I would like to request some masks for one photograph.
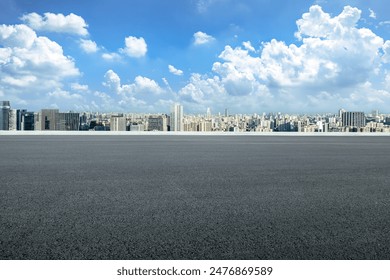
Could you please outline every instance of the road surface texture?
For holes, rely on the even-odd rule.
[[[134,136],[0,136],[0,259],[158,259],[162,260],[181,259],[376,259],[390,259],[390,137],[338,137],[232,136]]]

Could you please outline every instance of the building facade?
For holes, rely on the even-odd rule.
[[[0,130],[9,130],[9,122],[10,106],[10,102],[8,101],[0,101]]]
[[[179,104],[174,104],[171,108],[170,126],[170,130],[173,131],[183,131],[183,106]]]
[[[41,112],[36,115],[35,120],[35,130],[56,130],[56,125],[57,123],[56,116],[59,112],[59,110],[57,109],[42,109]]]
[[[362,112],[342,112],[342,125],[343,127],[347,127],[360,128],[365,126],[366,125],[366,121],[365,114]]]
[[[80,126],[80,114],[78,113],[68,112],[70,113],[57,113],[55,116],[56,123],[55,130],[66,131],[78,131]]]
[[[19,130],[29,131],[34,130],[35,125],[34,118],[35,115],[34,112],[25,112],[21,117],[21,129]]]
[[[127,122],[126,117],[125,117],[121,114],[117,114],[119,115],[115,115],[111,116],[110,121],[110,130],[113,131],[126,131]]]
[[[10,109],[9,112],[9,130],[12,131],[16,131],[17,129],[17,110],[15,109]]]
[[[148,121],[148,131],[167,131],[167,127],[168,127],[167,123],[167,119],[165,115],[163,116],[149,116]]]

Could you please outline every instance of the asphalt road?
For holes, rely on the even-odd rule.
[[[250,259],[390,259],[390,137],[293,137],[271,136],[170,136],[0,136],[0,259]]]

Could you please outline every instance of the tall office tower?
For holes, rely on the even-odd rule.
[[[339,112],[339,117],[342,118],[342,114],[346,112],[346,110],[344,109],[339,109],[338,114]]]
[[[30,131],[30,130],[34,130],[34,116],[35,116],[34,112],[26,112],[22,115],[21,126],[21,130]]]
[[[10,102],[8,101],[0,101],[0,130],[9,130],[9,118],[10,106]]]
[[[171,131],[183,131],[183,106],[179,104],[174,104],[171,109],[170,128]]]
[[[12,131],[16,131],[17,129],[17,110],[15,109],[10,109],[9,112],[9,130]]]
[[[35,125],[36,130],[56,130],[56,116],[59,112],[59,110],[57,109],[42,109],[39,115],[36,119],[36,127]]]
[[[148,121],[148,131],[167,131],[167,118],[165,115],[161,115],[159,116],[149,116]]]
[[[110,119],[110,130],[113,131],[126,131],[126,127],[127,123],[126,117],[123,116],[123,114],[119,114],[117,115],[112,115]]]
[[[206,117],[207,119],[211,119],[212,115],[211,117],[211,109],[209,108],[207,108]]]
[[[79,113],[75,113],[71,112],[67,113],[58,113],[58,111],[55,115],[56,124],[55,125],[55,130],[66,131],[78,131],[80,127],[80,118]]]
[[[366,124],[365,114],[362,112],[343,112],[342,115],[342,125],[345,127],[353,127],[357,128],[364,127]]]
[[[16,113],[16,130],[23,130],[22,123],[23,115],[28,111],[25,109],[18,109]]]
[[[229,116],[228,112],[228,108],[225,108],[225,115],[223,116],[228,117]]]

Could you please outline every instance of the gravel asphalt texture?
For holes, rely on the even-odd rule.
[[[390,137],[338,137],[230,136],[169,136],[0,136],[0,259],[91,259],[158,259],[162,260],[183,259],[266,259],[270,260],[323,259],[390,260]]]

